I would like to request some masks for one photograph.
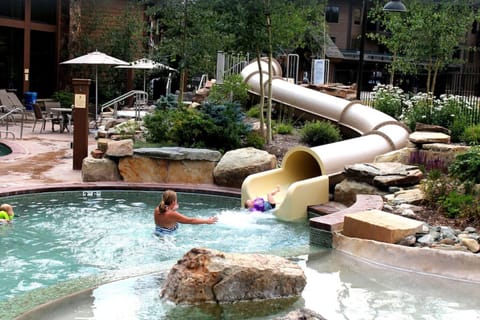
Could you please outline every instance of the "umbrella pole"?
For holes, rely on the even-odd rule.
[[[144,77],[143,81],[144,79],[143,84],[143,91],[146,92],[146,72],[144,69]]]
[[[95,66],[96,70],[96,77],[95,82],[96,86],[95,93],[95,123],[97,122],[98,104],[98,67],[97,65]]]

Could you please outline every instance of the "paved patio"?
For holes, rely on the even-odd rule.
[[[63,133],[58,132],[58,126],[56,126],[56,132],[51,132],[51,126],[48,122],[45,131],[40,132],[40,124],[36,125],[35,132],[32,132],[33,120],[29,117],[24,124],[23,133],[21,138],[21,127],[18,121],[15,125],[9,124],[9,130],[14,133],[15,139],[10,135],[1,134],[0,138],[0,142],[9,146],[14,151],[10,154],[5,156],[0,156],[0,188],[4,191],[11,188],[59,183],[79,183],[82,181],[81,176],[81,170],[73,170],[73,150],[71,147],[73,140],[73,134],[65,132]],[[88,144],[89,152],[96,147],[96,141],[94,137],[94,133],[90,133],[88,139]],[[0,124],[0,130],[5,130],[5,124]]]

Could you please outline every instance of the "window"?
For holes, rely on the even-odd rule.
[[[339,7],[331,6],[327,6],[325,10],[325,19],[327,22],[328,23],[338,23],[339,21]]]
[[[358,8],[357,8],[353,10],[353,18],[352,16],[354,24],[359,25],[361,22],[361,10]]]

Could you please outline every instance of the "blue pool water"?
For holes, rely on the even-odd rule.
[[[181,225],[177,236],[161,240],[153,235],[153,208],[159,202],[160,192],[122,192],[102,191],[98,193],[75,191],[12,197],[0,201],[14,204],[17,215],[13,226],[0,226],[0,257],[0,319],[12,319],[11,314],[18,314],[18,310],[27,310],[36,305],[86,288],[99,285],[91,294],[73,302],[62,313],[39,315],[35,319],[63,320],[74,319],[272,319],[291,310],[306,307],[330,319],[480,319],[480,307],[478,303],[480,288],[477,284],[460,282],[389,269],[362,261],[329,249],[310,247],[307,223],[281,223],[269,214],[251,214],[239,208],[239,199],[227,197],[179,193],[180,212],[192,216],[220,216],[217,225]],[[207,247],[230,252],[254,252],[271,253],[293,258],[303,269],[307,278],[307,284],[300,299],[289,301],[254,302],[242,304],[177,307],[160,300],[159,291],[166,273],[176,260],[193,247]],[[85,281],[101,275],[118,275],[105,283],[105,277],[99,282]]]
[[[287,248],[305,247],[308,243],[308,232],[306,224],[278,223],[271,214],[249,213],[239,208],[239,199],[226,197],[189,194],[179,194],[179,211],[186,215],[204,217],[215,215],[220,218],[216,225],[181,225],[176,236],[161,240],[154,235],[153,210],[158,203],[161,193],[114,192],[102,191],[99,196],[83,196],[83,191],[21,197],[10,201],[15,207],[16,217],[12,226],[7,225],[0,227],[1,245],[3,249],[0,253],[0,297],[10,298],[22,293],[72,279],[105,272],[158,264],[167,261],[176,260],[193,247],[207,247],[224,251],[243,252],[270,252]]]

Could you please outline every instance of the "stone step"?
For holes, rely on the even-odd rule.
[[[378,241],[392,244],[396,243],[407,236],[412,235],[422,230],[423,222],[378,210],[369,210],[345,215],[342,232],[345,236]]]

